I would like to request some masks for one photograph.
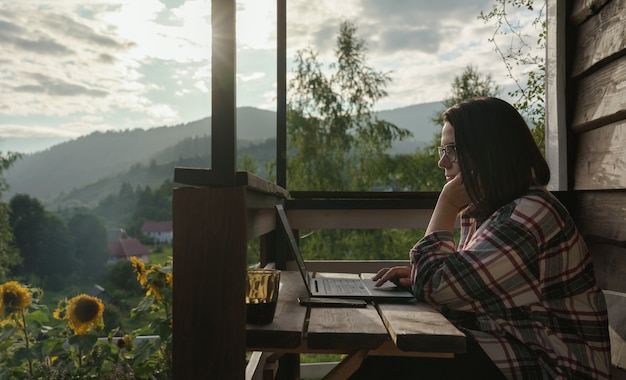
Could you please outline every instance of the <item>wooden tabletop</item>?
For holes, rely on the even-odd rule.
[[[465,336],[443,316],[429,305],[415,301],[401,304],[370,304],[364,308],[345,308],[307,307],[299,305],[297,298],[308,295],[298,271],[282,271],[281,276],[281,284],[275,318],[272,323],[263,326],[247,325],[247,347],[249,351],[266,351],[292,353],[330,353],[347,354],[366,349],[369,355],[419,356],[448,357],[465,351]]]

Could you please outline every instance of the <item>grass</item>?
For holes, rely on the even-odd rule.
[[[149,264],[163,264],[167,263],[172,260],[173,256],[173,248],[170,246],[158,246],[149,257]]]

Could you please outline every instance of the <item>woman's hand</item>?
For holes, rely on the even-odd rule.
[[[462,178],[459,173],[455,178],[445,184],[441,192],[440,198],[448,202],[459,210],[463,208],[468,205],[471,201],[467,192]]]
[[[378,282],[374,285],[378,287],[389,281],[395,284],[396,286],[401,287],[408,289],[411,289],[411,280],[410,276],[411,270],[409,267],[403,266],[396,266],[398,267],[387,268],[383,268],[376,273],[371,279]]]
[[[426,235],[436,231],[448,231],[453,232],[456,218],[460,210],[471,202],[464,185],[460,174],[445,184],[441,192],[432,214],[429,224],[426,230]]]

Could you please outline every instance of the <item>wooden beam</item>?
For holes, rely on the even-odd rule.
[[[224,185],[234,185],[236,168],[236,16],[236,0],[213,0],[211,17],[212,25],[212,102],[211,106],[212,114],[211,143],[212,141],[211,163],[212,169],[217,173],[217,177],[222,178]]]
[[[567,78],[566,71],[566,47],[567,35],[565,25],[565,13],[566,5],[565,0],[547,2],[547,16],[546,75],[545,81],[546,85],[546,114],[545,137],[545,155],[551,170],[551,175],[548,190],[568,190],[567,153],[566,99],[565,84]]]
[[[286,49],[286,0],[277,0],[277,120],[277,131],[276,174],[276,184],[287,189],[286,177],[287,167],[287,95],[287,78],[286,68],[287,64]]]

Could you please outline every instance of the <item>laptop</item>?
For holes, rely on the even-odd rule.
[[[281,228],[287,239],[287,244],[294,258],[310,297],[322,297],[339,298],[360,299],[368,301],[388,302],[409,301],[414,299],[413,294],[408,290],[401,288],[390,282],[386,283],[379,287],[375,287],[375,281],[368,278],[342,277],[343,274],[334,273],[330,278],[313,278],[307,269],[300,249],[288,220],[284,209],[282,205],[276,205],[277,220]]]

